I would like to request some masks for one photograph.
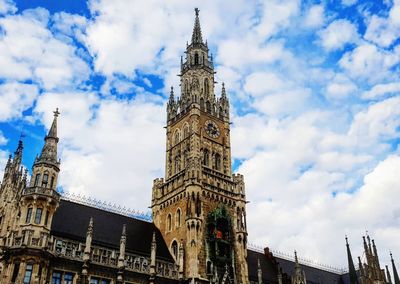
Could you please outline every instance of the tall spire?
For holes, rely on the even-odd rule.
[[[201,30],[199,16],[199,9],[197,8],[195,8],[195,22],[193,30],[192,39],[192,44],[201,44],[203,43]]]
[[[391,276],[389,270],[388,265],[384,266],[386,267],[387,281],[389,284],[392,284]]]
[[[350,280],[350,284],[358,284],[358,279],[356,271],[352,257],[348,240],[347,235],[345,238],[346,242],[347,254],[348,258],[349,274]]]
[[[394,284],[400,284],[400,280],[395,264],[393,258],[392,253],[390,253],[392,265],[393,272]]]
[[[54,165],[58,166],[57,149],[57,144],[59,140],[57,136],[57,119],[60,113],[59,114],[58,107],[54,112],[54,116],[52,124],[48,133],[44,139],[45,141],[42,151],[39,157],[35,162],[36,163],[50,163]]]

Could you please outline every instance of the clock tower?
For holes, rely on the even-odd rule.
[[[249,283],[246,257],[247,253],[246,204],[243,176],[239,174],[232,174],[231,162],[229,102],[223,83],[219,97],[215,95],[215,85],[213,60],[209,53],[207,42],[203,42],[199,18],[199,10],[195,8],[195,22],[191,42],[187,46],[185,59],[181,58],[181,97],[176,99],[172,87],[167,107],[166,148],[165,177],[154,180],[152,196],[152,210],[154,223],[160,230],[179,267],[180,278],[195,283]]]

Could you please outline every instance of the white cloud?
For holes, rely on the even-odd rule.
[[[0,20],[0,27],[4,30],[5,34],[0,40],[0,65],[4,67],[0,71],[0,77],[10,80],[31,80],[35,81],[43,87],[49,89],[65,88],[73,85],[75,86],[88,78],[89,68],[85,62],[76,54],[76,48],[73,46],[55,38],[47,26],[49,22],[49,14],[47,10],[38,7],[37,9],[24,11],[22,15],[18,15],[6,16]]]
[[[5,138],[1,130],[0,133],[0,145],[5,145],[7,142],[8,141],[7,138]]]
[[[397,51],[391,52],[379,49],[375,45],[367,44],[362,44],[353,50],[345,53],[339,61],[339,65],[346,70],[349,76],[357,78],[358,77],[375,82],[383,79],[387,77],[392,77],[391,68],[400,62],[400,52]]]
[[[324,16],[324,6],[322,5],[314,5],[309,8],[305,17],[304,24],[306,27],[313,28],[317,28],[323,25],[325,19]]]
[[[400,30],[400,1],[393,1],[393,5],[391,9],[387,18],[374,15],[370,18],[364,37],[382,47],[387,47],[391,45],[395,40],[399,38]]]
[[[24,110],[31,107],[34,101],[38,95],[38,88],[34,85],[17,83],[6,83],[0,85],[0,121],[5,121],[10,119],[14,117],[21,117]]]
[[[344,46],[349,43],[355,43],[358,39],[359,36],[357,31],[357,27],[351,22],[345,19],[334,20],[328,27],[320,31],[319,33],[321,44],[326,50],[330,51],[332,50],[343,49]]]
[[[285,87],[285,83],[274,73],[261,72],[257,72],[249,75],[246,79],[244,87],[244,90],[249,93],[253,96],[261,96],[266,95],[269,93],[273,93],[281,90]]]
[[[362,96],[365,99],[378,99],[388,94],[396,93],[400,93],[400,83],[394,82],[393,83],[379,84],[375,85],[372,89],[363,93]]]
[[[333,79],[328,85],[326,89],[326,96],[331,99],[344,99],[346,98],[357,90],[357,86],[348,78],[342,74],[337,74]]]
[[[0,0],[0,15],[2,15],[10,13],[14,13],[18,10],[17,9],[14,2],[11,0]]]

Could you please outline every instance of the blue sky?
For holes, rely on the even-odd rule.
[[[366,228],[376,240],[384,263],[388,260],[388,249],[400,256],[400,206],[397,201],[400,191],[400,157],[399,153],[400,111],[399,83],[400,53],[400,1],[302,1],[296,0],[274,1],[205,1],[110,1],[102,0],[80,1],[22,1],[0,0],[0,174],[10,153],[14,151],[21,133],[25,134],[24,165],[29,168],[43,144],[43,138],[52,121],[52,110],[60,107],[59,130],[62,167],[59,184],[60,189],[101,199],[139,210],[148,210],[152,180],[164,175],[165,132],[165,105],[171,85],[175,88],[175,94],[179,95],[179,64],[193,27],[194,7],[199,7],[203,34],[213,54],[216,67],[217,96],[224,81],[232,106],[232,151],[235,170],[245,175],[248,206],[249,237],[251,242],[285,252],[296,250],[305,257],[338,266],[345,266],[344,234],[348,234],[354,251],[353,255],[361,255],[361,237]]]

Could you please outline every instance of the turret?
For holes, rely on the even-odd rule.
[[[298,260],[297,253],[296,251],[294,252],[295,256],[295,267],[294,272],[292,276],[292,284],[305,284],[307,283],[305,273],[301,267]]]
[[[349,274],[350,280],[350,284],[359,284],[358,279],[356,271],[352,257],[348,240],[347,236],[345,237],[346,243],[347,252],[348,260]]]
[[[392,253],[390,253],[391,260],[393,272],[394,284],[400,284],[400,280],[395,264]]]

